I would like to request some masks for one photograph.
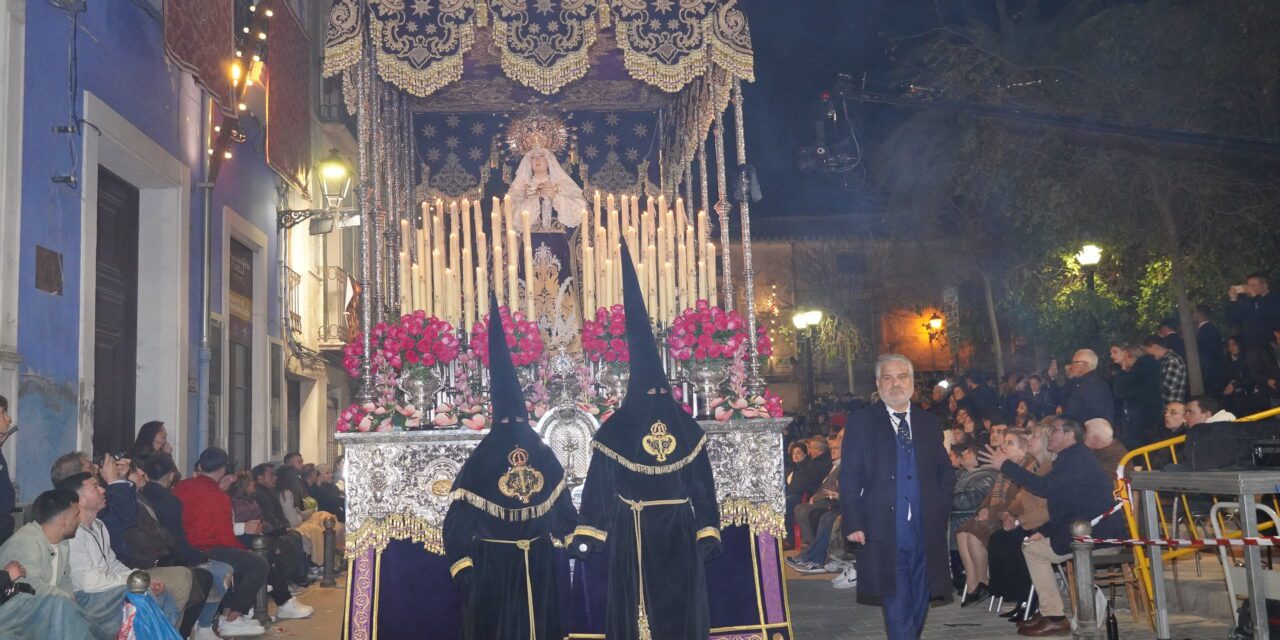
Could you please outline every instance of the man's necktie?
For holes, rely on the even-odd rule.
[[[905,450],[910,448],[911,442],[910,426],[908,422],[906,413],[893,413],[894,417],[898,419],[897,430],[897,438],[899,446]]]

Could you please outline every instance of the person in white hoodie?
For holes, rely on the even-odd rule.
[[[115,638],[122,625],[122,609],[129,575],[134,571],[118,561],[111,547],[110,535],[106,527],[96,516],[106,507],[106,494],[97,477],[82,471],[59,482],[59,488],[76,492],[79,500],[79,525],[74,536],[70,541],[70,570],[75,599],[94,626],[95,635],[102,638]],[[172,625],[176,625],[179,618],[179,610],[161,579],[153,577],[151,581],[151,594]],[[117,470],[114,465],[104,465],[103,472],[109,481],[114,480]]]

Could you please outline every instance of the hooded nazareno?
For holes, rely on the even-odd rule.
[[[605,421],[593,440],[592,459],[583,491],[579,525],[570,547],[577,556],[606,549],[609,571],[605,635],[612,640],[705,640],[709,635],[709,616],[703,560],[719,552],[720,520],[712,472],[706,448],[706,435],[698,424],[671,395],[626,243],[622,247],[623,288],[630,367],[627,395],[618,410]]]
[[[560,606],[557,557],[553,544],[568,537],[576,524],[576,514],[565,485],[562,464],[529,425],[524,398],[509,351],[496,299],[491,297],[488,339],[490,351],[492,426],[463,466],[451,489],[452,502],[443,524],[444,547],[463,600],[463,638],[470,640],[510,639],[515,640],[559,640],[567,634]]]

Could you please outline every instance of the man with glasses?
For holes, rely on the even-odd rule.
[[[2,450],[0,450],[0,544],[4,543],[14,532],[15,524],[12,514],[16,504],[16,497],[8,466]],[[8,400],[0,394],[0,448],[4,445],[12,433],[16,431],[15,420],[10,412]]]
[[[1114,423],[1114,398],[1111,390],[1106,381],[1097,373],[1098,355],[1090,349],[1079,349],[1073,356],[1072,360],[1066,367],[1071,392],[1065,407],[1064,414],[1082,422],[1097,418],[1104,418],[1110,423]]]
[[[839,475],[842,528],[849,541],[862,545],[857,552],[859,601],[876,599],[881,603],[887,637],[894,639],[920,638],[931,599],[951,597],[951,581],[947,539],[950,502],[956,475],[943,445],[942,420],[910,403],[914,389],[912,362],[900,354],[886,354],[879,357],[875,366],[879,402],[850,416],[846,439],[857,445],[844,450]]]

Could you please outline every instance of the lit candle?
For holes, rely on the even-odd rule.
[[[488,287],[487,266],[483,265],[476,267],[476,280],[479,291],[476,297],[476,301],[478,305],[478,318],[488,317],[489,310],[488,305],[489,296]]]
[[[582,254],[583,258],[580,273],[582,274],[583,308],[583,317],[587,319],[592,319],[596,307],[591,274],[594,268],[593,264],[592,247],[586,244],[584,239],[584,245],[582,248]]]
[[[613,300],[615,295],[612,278],[608,278],[606,281],[607,285],[606,296],[606,305],[610,305],[614,304]],[[614,263],[611,257],[604,260],[604,269],[609,272],[612,272]]]
[[[515,229],[513,225],[507,225],[507,234],[508,255],[507,264],[508,286],[508,307],[512,310],[518,309],[519,293],[518,266],[519,261],[516,246],[517,242]]]
[[[478,277],[476,281],[479,292],[477,295],[478,304],[483,303],[488,299],[488,273],[489,269],[487,236],[483,230],[477,230],[477,245],[479,253],[478,258],[477,265],[480,269],[479,274],[484,277]],[[485,316],[482,311],[477,317],[477,322]]]
[[[462,261],[462,267],[458,273],[462,280],[462,304],[463,308],[462,327],[466,330],[470,328],[473,322],[473,316],[475,309],[475,293],[472,281],[474,274],[471,255],[471,248],[468,246],[463,248],[461,253]]]
[[[415,263],[411,265],[412,286],[412,304],[413,310],[423,309],[423,302],[422,273],[420,264]]]
[[[429,205],[424,201],[421,205],[421,227],[416,235],[417,247],[417,264],[419,268],[418,278],[421,289],[415,307],[430,312],[430,287],[427,278],[431,270],[431,257],[427,249],[430,244],[428,240],[430,233],[430,224]]]
[[[444,319],[445,315],[443,307],[444,291],[443,293],[444,279],[444,275],[443,256],[438,248],[433,248],[431,252],[432,256],[432,288],[431,315]]]
[[[401,276],[400,297],[400,306],[403,314],[412,312],[412,271],[410,267],[409,253],[403,250],[399,252],[399,268]]]
[[[657,253],[656,245],[651,242],[645,246],[646,262],[646,280],[643,284],[646,297],[646,303],[651,322],[656,323],[659,314],[658,287],[657,283],[660,271]]]
[[[709,240],[706,245],[706,257],[708,292],[709,290],[708,299],[711,306],[718,306],[717,291],[717,268],[718,264],[716,260],[716,245]]]
[[[501,204],[497,197],[493,197],[493,208],[491,212],[491,227],[490,232],[492,236],[493,252],[493,260],[492,264],[494,293],[501,298],[504,291],[503,278],[504,274],[503,251],[502,245],[504,236],[502,227]]]
[[[533,255],[531,232],[532,221],[528,210],[522,211],[523,223],[523,242],[525,277],[526,291],[526,315],[529,320],[534,320],[534,298],[532,292],[534,284]]]
[[[601,216],[601,208],[602,204],[600,191],[595,189],[593,201],[593,218],[591,219],[596,224],[598,224]],[[586,228],[592,228],[592,224],[587,224]]]
[[[683,274],[685,285],[685,305],[690,308],[695,307],[695,303],[697,299],[696,284],[696,279],[698,273],[694,250],[695,242],[694,235],[694,230],[691,225],[686,229],[685,240],[685,262],[687,269]]]
[[[674,271],[672,261],[664,261],[663,270],[664,275],[663,279],[664,283],[661,321],[667,323],[676,315],[674,309]]]

